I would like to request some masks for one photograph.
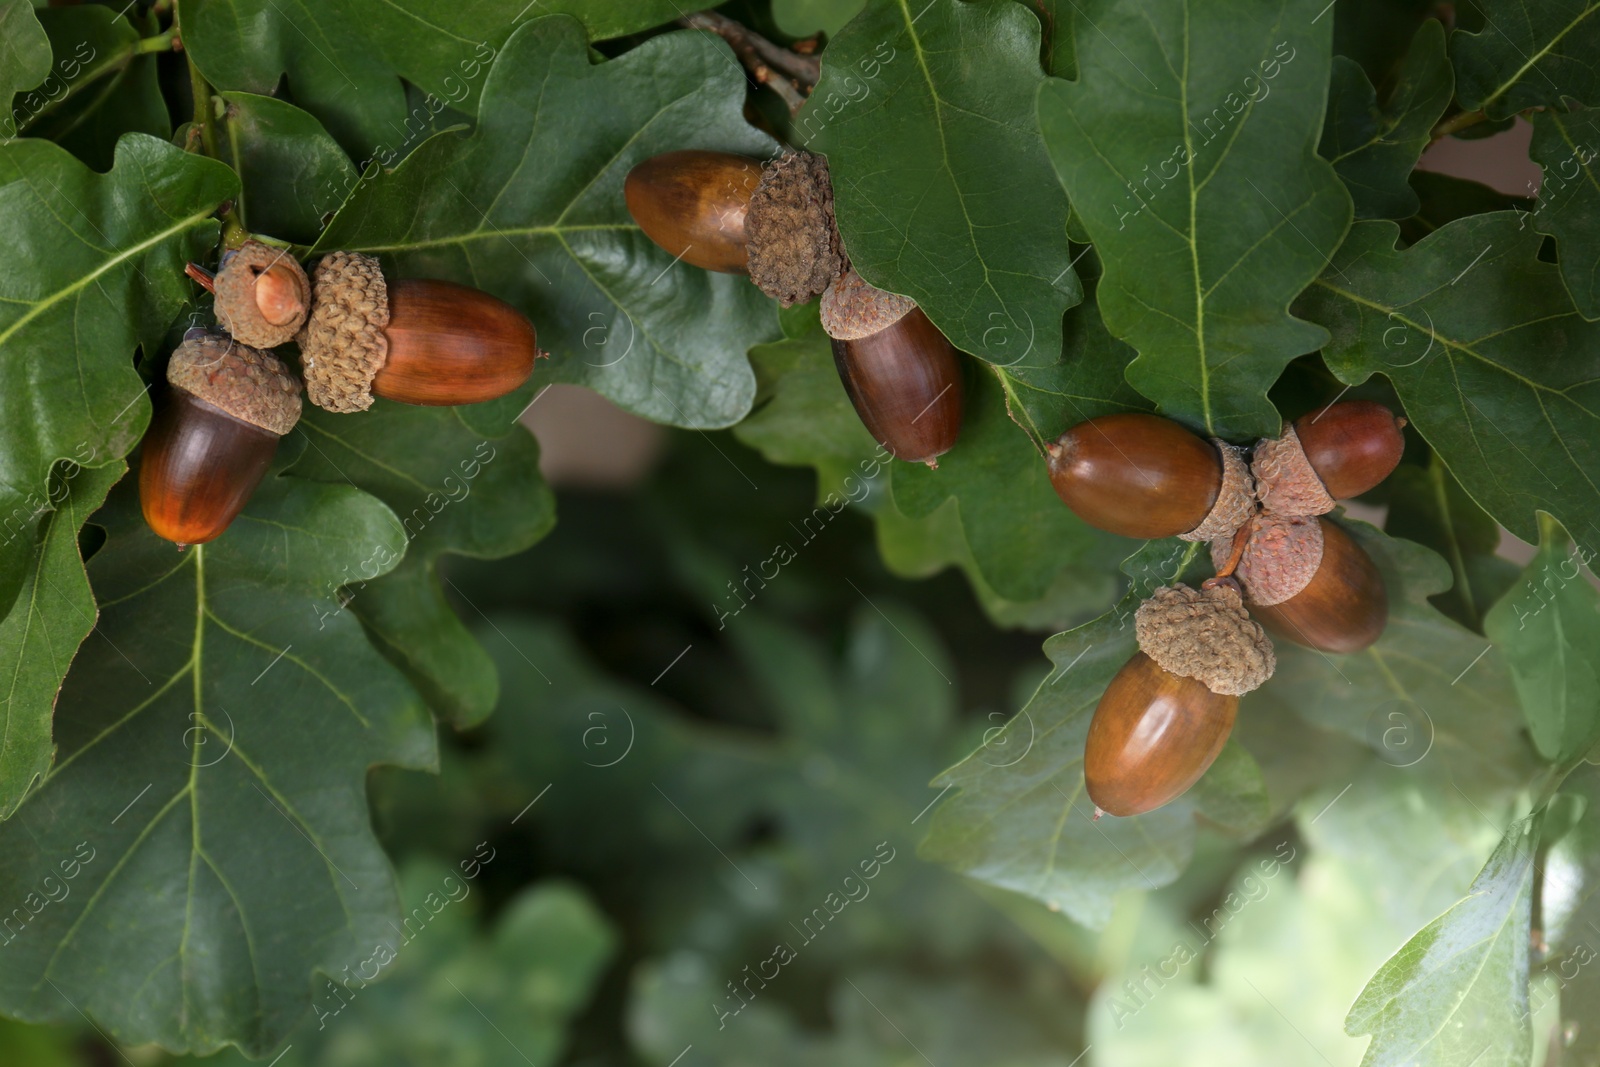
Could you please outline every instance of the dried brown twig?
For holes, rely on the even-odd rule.
[[[791,113],[797,113],[805,103],[810,89],[815,86],[820,76],[820,60],[814,56],[802,55],[772,42],[732,19],[713,11],[703,11],[682,17],[678,22],[687,28],[703,30],[714,33],[726,40],[754,80],[773,89],[789,106]]]

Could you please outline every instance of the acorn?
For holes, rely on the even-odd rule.
[[[1217,439],[1205,441],[1171,419],[1144,413],[1121,413],[1093,418],[1070,429],[1046,449],[1050,479],[1059,496],[1085,523],[1128,538],[1153,539],[1175,536],[1194,541],[1207,541],[1231,535],[1254,510],[1254,487],[1242,450]]]
[[[172,356],[167,367],[167,388],[144,440],[139,479],[141,505],[146,521],[156,534],[181,546],[208,542],[219,536],[242,510],[271,465],[280,438],[292,431],[302,411],[298,382],[282,361],[219,333],[193,329]]]
[[[239,248],[224,255],[215,278],[204,277],[191,266],[188,273],[215,294],[215,315],[220,325],[237,341],[256,348],[271,348],[291,341],[305,322],[310,306],[310,285],[301,264],[287,250],[248,240]]]
[[[1407,421],[1377,402],[1358,400],[1334,404],[1297,419],[1280,438],[1263,440],[1256,445],[1252,467],[1263,508],[1286,515],[1320,515],[1332,510],[1336,500],[1359,496],[1377,486],[1398,466],[1405,448],[1402,430]]]
[[[746,223],[750,200],[761,180],[763,169],[759,161],[728,153],[692,150],[671,152],[649,158],[631,169],[624,182],[624,196],[629,212],[646,236],[680,260],[709,271],[749,274]]]
[[[489,294],[446,281],[429,279],[386,281],[378,259],[349,251],[325,255],[314,271],[314,299],[311,315],[298,338],[308,398],[317,406],[336,413],[368,409],[374,396],[417,405],[465,405],[496,399],[520,387],[531,374],[538,352],[534,327],[519,311]]]
[[[1371,558],[1342,527],[1321,516],[1286,516],[1264,511],[1253,520],[1240,554],[1229,541],[1214,541],[1211,546],[1213,561],[1221,571],[1229,554],[1239,555],[1234,575],[1243,587],[1251,612],[1275,633],[1295,643],[1324,652],[1349,654],[1369,647],[1383,634],[1389,610],[1384,580]]]
[[[896,458],[937,467],[936,458],[954,446],[962,423],[964,404],[963,376],[956,350],[913,300],[876,289],[851,270],[839,278],[825,291],[821,303],[821,322],[831,339],[835,365],[856,411],[869,432]]]
[[[1085,788],[1099,812],[1128,817],[1159,808],[1187,791],[1213,763],[1230,734],[1237,712],[1239,695],[1254,690],[1270,678],[1276,666],[1271,642],[1243,607],[1238,582],[1225,578],[1210,580],[1199,591],[1182,584],[1157,589],[1135,614],[1135,630],[1140,650],[1117,672],[1097,705],[1086,739],[1084,762]]]

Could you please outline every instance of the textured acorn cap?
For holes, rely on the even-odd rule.
[[[258,278],[270,268],[287,272],[297,288],[303,308],[310,304],[310,286],[303,269],[290,252],[251,240],[225,258],[212,283],[214,287],[214,308],[219,324],[239,342],[261,348],[269,348],[289,342],[305,322],[305,311],[286,324],[272,324],[263,315],[257,301],[256,286]]]
[[[750,277],[760,289],[786,307],[812,299],[823,292],[845,267],[842,244],[834,219],[832,186],[825,158],[802,150],[768,161],[748,207],[745,222]]]
[[[1265,509],[1286,515],[1320,515],[1330,511],[1337,505],[1307,458],[1294,427],[1290,424],[1280,438],[1261,440],[1256,446],[1252,467],[1257,485],[1257,493]]]
[[[1201,681],[1210,691],[1222,695],[1238,695],[1255,690],[1272,676],[1276,663],[1271,641],[1244,609],[1239,591],[1229,582],[1198,590],[1179,584],[1158,589],[1140,606],[1135,615],[1135,629],[1140,649],[1165,671]]]
[[[1209,541],[1230,536],[1247,521],[1254,511],[1256,498],[1255,487],[1249,468],[1243,456],[1244,449],[1233,446],[1219,439],[1213,438],[1212,443],[1217,449],[1222,461],[1222,483],[1212,508],[1200,525],[1179,537],[1189,541]]]
[[[383,331],[390,321],[386,285],[378,258],[350,252],[333,252],[321,259],[314,272],[314,302],[309,320],[298,338],[308,398],[317,406],[333,412],[346,413],[368,409],[372,403],[371,383],[386,361],[388,341]]]
[[[1324,540],[1320,519],[1314,516],[1285,515],[1263,511],[1255,520],[1235,575],[1243,587],[1249,603],[1265,607],[1283,603],[1299,593],[1309,584],[1321,564]],[[1214,565],[1220,570],[1232,551],[1231,539],[1212,541],[1211,552]]]
[[[274,355],[249,347],[223,334],[210,332],[187,338],[172,355],[166,371],[169,385],[183,390],[234,417],[282,437],[291,432],[301,415],[300,386],[290,369]]]
[[[894,324],[918,306],[911,298],[876,289],[864,280],[852,269],[832,281],[824,293],[820,305],[821,321],[825,331],[832,338],[844,341],[860,340],[872,336]]]

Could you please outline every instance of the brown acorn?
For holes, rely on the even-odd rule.
[[[308,398],[318,406],[337,413],[366,410],[375,396],[411,404],[436,406],[473,404],[504,396],[522,385],[531,374],[538,352],[534,327],[519,311],[485,292],[433,279],[386,281],[377,258],[349,252],[333,252],[316,266],[313,309],[298,339]]]
[[[912,300],[876,289],[850,270],[827,289],[821,301],[822,324],[831,338],[836,367],[854,407],[869,432],[896,458],[937,467],[936,458],[954,446],[961,426],[964,404],[963,376],[956,350]]]
[[[1382,405],[1359,399],[1333,404],[1299,418],[1280,438],[1263,440],[1256,445],[1252,467],[1263,508],[1287,515],[1320,515],[1332,510],[1336,500],[1354,497],[1373,489],[1391,474],[1402,458],[1405,443],[1401,430],[1407,422]]]
[[[1295,643],[1327,653],[1353,653],[1371,646],[1381,635],[1387,622],[1388,604],[1383,577],[1370,557],[1343,528],[1322,516],[1284,516],[1264,511],[1253,521],[1234,573],[1244,590],[1252,614],[1280,636]],[[1214,562],[1221,570],[1234,546],[1226,541],[1214,541],[1211,547]]]
[[[269,468],[279,442],[297,423],[301,408],[299,385],[286,366],[272,354],[247,347],[223,334],[197,330],[190,333],[168,363],[168,385],[143,444],[139,480],[141,506],[148,524],[156,534],[181,546],[212,541],[224,531],[246,504]]]
[[[257,348],[271,348],[291,341],[304,324],[310,307],[310,285],[303,269],[290,252],[251,240],[225,255],[215,278],[206,278],[192,268],[188,273],[215,294],[215,314],[220,325],[239,342]]]
[[[1131,816],[1158,808],[1184,793],[1204,774],[1224,746],[1235,721],[1239,695],[1261,686],[1276,668],[1271,643],[1243,608],[1237,582],[1220,578],[1196,590],[1181,584],[1157,590],[1136,612],[1136,632],[1140,648],[1111,681],[1096,708],[1086,740],[1084,766],[1086,790],[1099,811],[1119,816]]]
[[[730,273],[749,273],[746,228],[746,219],[752,196],[761,180],[763,169],[759,161],[728,153],[694,150],[672,152],[652,157],[634,167],[625,178],[624,197],[631,216],[650,240],[683,261],[706,270]]]
[[[1172,420],[1145,413],[1119,413],[1091,419],[1070,429],[1047,448],[1050,479],[1059,496],[1085,523],[1127,537],[1150,539],[1177,536],[1196,541],[1226,537],[1247,520],[1254,506],[1253,485],[1241,450],[1217,439],[1207,442]]]

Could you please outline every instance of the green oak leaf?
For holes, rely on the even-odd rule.
[[[743,277],[709,273],[677,262],[645,237],[625,212],[622,183],[631,166],[660,152],[701,146],[764,156],[772,143],[742,120],[743,76],[722,41],[694,31],[657,36],[616,59],[594,64],[580,24],[565,16],[527,22],[505,44],[486,81],[478,128],[469,136],[445,133],[429,139],[396,169],[359,188],[326,230],[317,247],[382,254],[406,277],[441,277],[485,288],[515,305],[532,319],[552,360],[540,366],[545,379],[585,384],[629,410],[656,421],[698,428],[731,425],[748,411],[755,389],[746,354],[752,345],[775,337],[773,305]]]
[[[481,103],[486,73],[500,60],[500,50],[509,35],[536,16],[564,13],[580,19],[595,39],[639,31],[670,21],[683,13],[673,0],[406,0],[344,0],[335,4],[308,0],[188,0],[182,10],[185,49],[209,82],[220,89],[270,95],[286,74],[294,101],[313,115],[360,161],[374,159],[387,168],[422,142],[429,117],[443,105],[474,115]],[[401,78],[421,87],[434,103],[409,106]]]
[[[867,0],[773,0],[773,16],[779,28],[785,33],[796,38],[809,36],[821,32],[834,36],[863,9]]]
[[[55,140],[96,170],[108,169],[114,162],[114,146],[124,132],[141,132],[165,139],[171,135],[171,120],[158,83],[157,54],[140,52],[140,33],[128,19],[105,7],[87,5],[68,9],[49,9],[37,13],[53,45],[54,71],[37,90],[20,96],[15,104],[29,116],[20,126],[27,135]]]
[[[348,156],[314,116],[282,100],[242,92],[220,93],[226,107],[219,138],[226,160],[239,173],[242,190],[235,204],[241,225],[254,232],[305,245],[313,244],[324,227],[324,220],[343,204],[360,179]]]
[[[506,858],[486,843],[452,868],[430,859],[408,863],[400,875],[403,918],[362,965],[382,979],[365,982],[358,967],[335,982],[317,982],[314,1013],[286,1040],[271,1067],[437,1067],[442,1064],[550,1063],[562,1056],[570,1020],[587,1004],[617,938],[604,915],[578,886],[542,881],[519,891],[504,907],[487,930],[478,933],[484,883],[475,879]],[[231,1049],[214,1058],[175,1060],[169,1067],[242,1067],[254,1061]]]
[[[1574,546],[1567,531],[1553,518],[1541,512],[1539,550],[1516,585],[1486,614],[1485,631],[1508,662],[1534,745],[1547,760],[1564,762],[1589,750],[1600,737],[1600,676],[1594,654],[1600,646],[1600,593],[1584,579],[1583,567],[1594,558],[1594,547]]]
[[[1113,610],[1091,622],[1050,639],[1044,648],[1055,666],[1026,707],[1004,729],[1020,743],[999,748],[994,738],[935,779],[933,785],[956,790],[935,812],[921,855],[983,881],[1039,899],[1080,923],[1099,929],[1109,923],[1114,895],[1125,889],[1155,889],[1176,879],[1192,853],[1197,793],[1135,818],[1093,818],[1094,806],[1084,793],[1083,748],[1091,716],[1107,684],[1135,650],[1132,613],[1155,586],[1172,583],[1199,555],[1199,547],[1175,541],[1148,542],[1122,566],[1133,580],[1131,590]],[[1260,793],[1259,777],[1234,768],[1229,778],[1245,792]],[[1207,805],[1217,808],[1220,798],[1211,793]]]
[[[65,877],[71,890],[31,917],[0,953],[0,1011],[33,1022],[77,1020],[81,1011],[117,1040],[205,1054],[232,1042],[257,1057],[274,1048],[307,1012],[313,971],[335,975],[367,958],[400,916],[393,874],[370,829],[365,787],[368,768],[381,762],[424,768],[436,760],[431,722],[410,686],[372,650],[352,617],[319,622],[317,606],[348,568],[397,560],[405,545],[401,524],[384,505],[354,489],[270,476],[221,539],[180,553],[145,528],[129,481],[101,514],[109,538],[88,569],[101,608],[100,639],[86,644],[68,676],[56,715],[57,765],[0,832],[0,896],[21,901]]]
[[[1124,371],[1137,353],[1106,330],[1098,304],[1092,299],[1067,312],[1063,326],[1063,347],[1057,362],[1043,366],[1015,366],[998,371],[1014,416],[1041,442],[1053,441],[1073,425],[1101,415],[1130,410],[1148,410],[1151,404],[1128,384]],[[1088,290],[1092,296],[1098,283],[1089,283]]]
[[[51,723],[58,691],[76,652],[95,625],[97,612],[79,549],[78,532],[127,468],[120,462],[96,470],[65,466],[53,472],[48,498],[54,507],[29,527],[5,531],[9,542],[14,537],[33,552],[15,609],[0,621],[0,663],[7,678],[0,695],[0,819],[10,815],[39,776],[48,770],[52,760]]]
[[[218,231],[212,212],[238,188],[231,170],[150,137],[132,133],[118,143],[116,164],[108,174],[96,174],[55,144],[26,138],[0,146],[0,239],[11,252],[0,265],[0,472],[0,517],[10,530],[47,510],[50,472],[59,459],[97,468],[117,462],[137,443],[151,410],[132,358],[137,345],[150,352],[190,297],[191,287],[182,272],[186,260],[204,258]],[[0,544],[0,610],[8,610],[17,592],[31,544]]]
[[[1444,30],[1439,22],[1429,19],[1418,32],[1381,108],[1374,88],[1359,64],[1340,55],[1334,58],[1328,112],[1319,151],[1333,165],[1353,197],[1356,218],[1408,218],[1418,212],[1421,202],[1406,180],[1430,141],[1431,130],[1453,98],[1453,75],[1446,55]]]
[[[1323,359],[1342,382],[1358,385],[1376,372],[1388,376],[1404,404],[1405,414],[1476,502],[1516,535],[1536,541],[1535,510],[1559,516],[1581,540],[1600,537],[1600,489],[1592,474],[1600,465],[1600,328],[1582,320],[1561,283],[1558,266],[1538,260],[1541,238],[1515,212],[1497,212],[1453,221],[1402,252],[1394,247],[1399,228],[1388,222],[1358,223],[1328,269],[1296,304],[1296,312],[1326,326],[1333,334]]]
[[[184,12],[186,47],[205,76],[218,88],[268,94],[286,72],[296,102],[320,119],[341,143],[363,160],[375,158],[386,167],[421,142],[420,133],[434,107],[409,105],[400,78],[417,84],[436,101],[473,115],[480,105],[485,72],[500,58],[499,50],[510,34],[533,17],[561,13],[580,19],[593,39],[620,36],[668,22],[684,12],[671,0],[472,0],[351,0],[333,5],[301,0],[192,0]]]
[[[1417,170],[1412,172],[1409,183],[1421,201],[1418,213],[1406,222],[1402,230],[1410,244],[1452,221],[1471,215],[1508,210],[1532,211],[1535,205],[1532,199],[1511,196],[1479,183],[1439,173]]]
[[[1043,62],[1046,73],[1054,77],[1072,80],[1077,79],[1076,48],[1076,32],[1078,21],[1083,15],[1083,9],[1076,0],[1028,0],[1028,6],[1037,13],[1043,28]]]
[[[1388,85],[1403,60],[1416,32],[1435,7],[1433,0],[1336,0],[1331,13],[1334,21],[1334,53],[1358,61],[1373,85]]]
[[[1534,114],[1530,156],[1543,170],[1538,202],[1531,220],[1536,231],[1555,236],[1562,277],[1579,311],[1589,320],[1600,319],[1600,164],[1600,110],[1581,109],[1568,113],[1552,110]]]
[[[1362,1067],[1453,1067],[1470,1062],[1480,1067],[1519,1067],[1529,1061],[1532,1034],[1528,1011],[1528,976],[1532,883],[1543,815],[1542,811],[1512,825],[1465,897],[1409,940],[1373,977],[1349,1011],[1345,1026],[1350,1036],[1372,1035]]]
[[[937,471],[920,464],[893,463],[891,488],[896,509],[911,519],[925,519],[948,500],[956,499],[965,537],[986,584],[1001,597],[1014,601],[1030,601],[1044,597],[1059,572],[1073,567],[1101,572],[1113,569],[1119,557],[1126,554],[1129,543],[1091,528],[1064,505],[1050,483],[1046,459],[1008,417],[1003,390],[992,374],[978,372],[969,386],[961,437],[955,448],[940,458]]]
[[[1097,297],[1108,329],[1140,351],[1127,370],[1128,381],[1169,416],[1199,425],[1214,436],[1276,436],[1281,421],[1265,393],[1288,362],[1323,345],[1327,332],[1288,313],[1289,302],[1322,270],[1349,225],[1352,201],[1331,166],[1314,155],[1326,105],[1332,19],[1316,20],[1320,0],[1280,0],[1268,7],[1240,1],[1201,3],[1188,0],[1095,0],[1076,29],[1077,82],[1051,81],[1039,95],[1039,119],[1056,169],[1105,266]]]
[[[1590,0],[1474,0],[1468,7],[1480,9],[1484,24],[1480,33],[1457,32],[1453,35],[1450,52],[1456,70],[1457,94],[1464,109],[1484,111],[1490,119],[1501,119],[1535,106],[1558,107],[1566,97],[1587,104],[1600,104],[1600,70],[1591,59],[1600,47],[1600,4]]]
[[[1435,553],[1414,543],[1390,538],[1364,523],[1346,523],[1346,529],[1378,565],[1387,589],[1389,615],[1383,636],[1367,650],[1348,655],[1331,656],[1276,639],[1278,670],[1262,691],[1317,726],[1367,743],[1383,761],[1419,777],[1429,777],[1439,790],[1464,789],[1471,798],[1499,800],[1528,781],[1538,766],[1514,716],[1515,698],[1504,658],[1488,641],[1441,614],[1427,599],[1450,586],[1450,569]]]
[[[30,0],[5,0],[0,5],[0,103],[5,103],[7,113],[0,125],[0,132],[8,138],[17,136],[19,123],[10,103],[16,93],[35,87],[45,80],[51,69],[51,51],[49,38],[40,25]]]
[[[1442,612],[1474,631],[1482,632],[1485,612],[1516,580],[1519,572],[1515,564],[1497,554],[1501,534],[1498,524],[1468,496],[1435,453],[1426,468],[1402,464],[1389,479],[1390,504],[1384,527],[1388,534],[1420,543],[1439,553],[1450,565],[1454,582],[1449,590],[1434,595],[1431,600]]]
[[[422,407],[380,402],[364,413],[335,415],[309,407],[298,428],[309,444],[290,470],[295,476],[353,485],[378,497],[399,517],[409,545],[403,561],[382,577],[351,573],[340,600],[330,595],[322,613],[336,616],[346,603],[368,628],[379,648],[405,672],[443,718],[462,728],[478,723],[491,712],[499,696],[495,666],[451,608],[437,572],[439,556],[449,553],[496,559],[527,549],[551,529],[555,520],[554,496],[539,474],[537,445],[528,431],[502,418],[497,435],[482,435],[470,424],[467,409]],[[527,385],[514,395],[525,406],[534,389]]]
[[[1069,205],[1052,175],[1034,116],[1034,95],[1042,83],[1040,21],[1022,6],[1007,0],[872,0],[824,52],[822,77],[806,108],[796,117],[796,139],[829,158],[839,227],[855,269],[875,286],[913,297],[956,347],[1001,366],[1038,365],[1055,360],[1062,312],[1083,299],[1064,234]]]
[[[508,3],[504,6],[507,14],[525,17],[549,14],[568,14],[581,20],[592,39],[596,41],[635,33],[666,24],[695,10],[694,5],[685,5],[679,0],[542,0],[531,10]]]

